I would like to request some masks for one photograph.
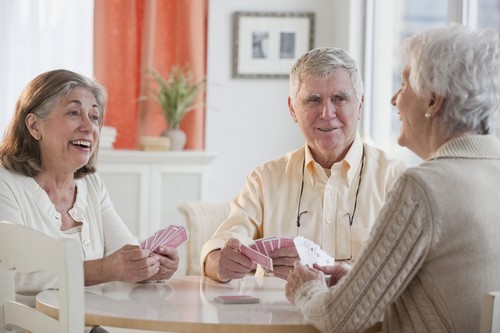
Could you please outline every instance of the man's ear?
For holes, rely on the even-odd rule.
[[[27,127],[28,130],[35,140],[40,140],[41,136],[41,134],[38,117],[33,113],[29,113],[26,117],[25,119],[25,123]]]
[[[289,111],[291,115],[294,122],[297,123],[297,119],[293,104],[290,95],[288,98],[288,105]]]
[[[358,110],[358,120],[362,119],[361,118],[364,102],[364,95],[361,96],[361,100]]]

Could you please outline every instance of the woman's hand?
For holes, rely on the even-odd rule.
[[[146,281],[157,280],[163,280],[171,278],[173,274],[177,271],[179,262],[179,257],[176,249],[174,248],[161,246],[157,249],[156,253],[151,253],[152,256],[156,256],[160,263],[158,271],[155,275],[146,279]]]
[[[295,294],[299,287],[304,283],[312,280],[316,280],[320,281],[324,283],[325,279],[323,272],[314,268],[302,265],[297,259],[294,264],[294,268],[292,272],[288,276],[287,283],[285,287],[285,293],[287,298],[290,302],[294,304],[295,300]]]
[[[136,282],[144,280],[158,273],[160,266],[160,261],[158,256],[151,256],[149,251],[141,248],[137,245],[126,245],[108,256],[101,259],[84,261],[85,281],[85,285],[92,285],[106,282],[117,281]]]
[[[323,272],[325,275],[330,276],[329,280],[327,282],[328,287],[330,287],[336,285],[340,279],[344,277],[352,269],[351,266],[345,263],[338,263],[340,264],[335,264],[332,266],[320,266],[316,264],[313,265],[314,268]]]

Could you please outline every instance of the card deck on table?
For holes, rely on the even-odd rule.
[[[176,248],[188,240],[188,235],[186,230],[183,226],[169,225],[169,226],[154,233],[152,236],[145,240],[140,244],[143,249],[147,249],[151,252],[155,252],[160,246],[172,247]]]
[[[224,304],[256,304],[260,303],[260,299],[249,295],[226,295],[224,296],[218,296],[214,297],[214,302]]]

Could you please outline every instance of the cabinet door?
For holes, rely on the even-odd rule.
[[[149,197],[149,192],[148,187],[150,183],[150,166],[147,164],[113,164],[107,163],[98,166],[98,174],[104,182],[116,210],[134,236],[139,240],[145,239],[151,233],[155,232],[154,226],[150,227],[150,218],[148,201]]]
[[[152,184],[151,193],[153,193],[151,202],[152,206],[158,208],[150,210],[152,214],[156,213],[160,216],[152,219],[160,222],[159,228],[164,228],[170,224],[179,225],[186,227],[184,218],[178,209],[179,205],[191,201],[198,201],[202,199],[201,191],[202,187],[202,173],[199,169],[186,166],[181,168],[177,167],[161,166],[153,166],[152,178]],[[187,268],[187,247],[185,243],[177,249],[180,258],[178,271],[174,274],[179,275],[185,275]]]

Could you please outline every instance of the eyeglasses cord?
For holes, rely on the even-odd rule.
[[[364,169],[365,151],[365,147],[363,143],[362,150],[361,165],[357,188],[355,196],[355,200],[352,214],[349,214],[349,223],[351,227],[354,221],[354,217],[357,207],[358,198],[363,171]],[[302,215],[309,212],[307,211],[300,212],[301,201],[303,192],[304,184],[305,161],[305,152],[304,156],[302,168],[302,178],[300,191],[298,203],[296,224],[297,228],[297,235],[298,233],[298,228],[300,228],[300,220]]]

